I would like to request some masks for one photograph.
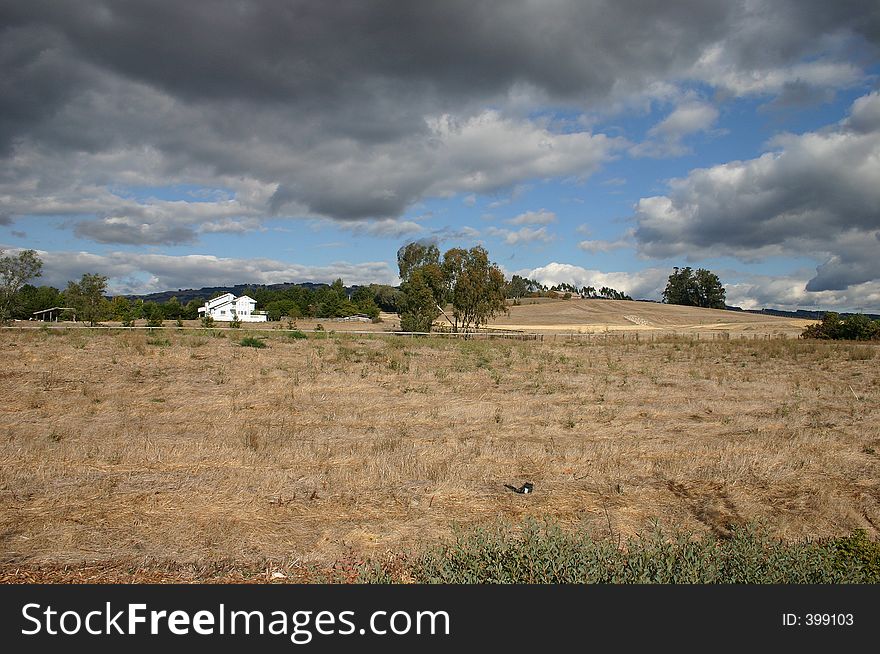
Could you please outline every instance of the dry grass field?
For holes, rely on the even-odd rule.
[[[295,340],[282,331],[253,331],[268,347],[257,349],[238,344],[248,330],[93,331],[24,329],[0,331],[4,363],[0,383],[0,580],[187,580],[255,578],[273,568],[295,578],[298,570],[343,559],[417,549],[449,535],[453,525],[537,516],[622,537],[647,531],[656,519],[663,526],[724,535],[732,524],[760,520],[780,537],[795,539],[843,534],[860,527],[876,539],[880,525],[880,346],[776,338],[698,340],[685,336],[528,341],[426,339],[348,334]],[[519,496],[503,487],[532,481],[535,493]]]

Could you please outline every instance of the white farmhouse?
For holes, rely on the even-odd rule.
[[[202,307],[198,309],[199,316],[209,316],[218,321],[232,321],[237,317],[240,322],[263,322],[267,320],[267,313],[255,311],[256,301],[246,295],[237,297],[230,293],[226,293],[220,296],[210,300]]]

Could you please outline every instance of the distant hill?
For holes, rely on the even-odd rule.
[[[813,311],[801,309],[794,311],[789,311],[774,309],[747,310],[727,305],[726,309],[730,310],[783,317],[811,320],[821,320],[826,312],[818,310]],[[874,320],[880,319],[880,314],[865,313],[864,315]],[[843,317],[856,314],[848,312],[838,312]]]
[[[175,296],[183,305],[194,299],[207,300],[217,293],[229,292],[239,296],[249,289],[282,290],[297,286],[312,290],[330,285],[323,283],[307,282],[295,283],[290,283],[262,284],[239,284],[228,286],[218,286],[204,287],[197,289],[183,289],[164,291],[141,295],[127,295],[126,297],[133,300],[141,300],[148,302],[164,303]],[[346,287],[347,292],[359,288],[356,286]]]

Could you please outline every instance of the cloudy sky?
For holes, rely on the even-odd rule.
[[[230,283],[324,281],[397,283],[395,251],[408,240],[431,239],[443,249],[482,244],[508,274],[521,273],[548,283],[610,285],[640,298],[657,298],[673,265],[711,268],[726,282],[729,303],[751,308],[880,309],[880,5],[861,0],[693,0],[689,1],[447,0],[436,2],[337,0],[92,1],[3,0],[0,4],[0,249],[38,249],[46,263],[42,282],[60,286],[88,271],[109,275],[112,292],[136,293]]]

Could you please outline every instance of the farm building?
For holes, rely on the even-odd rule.
[[[267,320],[266,312],[255,311],[256,301],[246,295],[237,297],[231,293],[227,293],[210,300],[202,307],[198,309],[199,317],[209,316],[218,321],[232,321],[237,317],[240,322],[263,322]]]
[[[60,316],[62,320],[67,316],[72,316],[73,322],[76,322],[76,309],[69,307],[52,307],[52,308],[36,311],[33,312],[33,320],[50,321],[58,321]]]

